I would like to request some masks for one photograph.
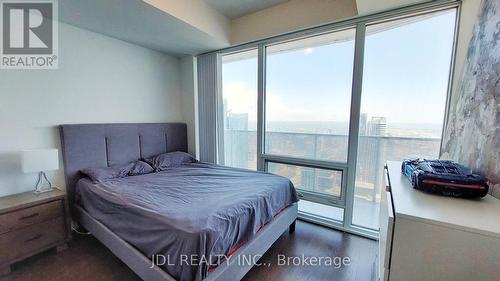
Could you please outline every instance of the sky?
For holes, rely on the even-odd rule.
[[[388,123],[414,123],[441,124],[443,121],[455,22],[455,13],[453,11],[377,33],[371,33],[377,26],[368,27],[365,48],[361,112],[373,116],[383,116],[387,118]],[[349,118],[354,52],[354,40],[313,47],[307,46],[298,50],[267,55],[266,82],[266,121],[283,121],[348,122]],[[223,95],[232,113],[249,113],[249,123],[255,123],[257,115],[257,52],[254,58],[224,63],[222,69]]]

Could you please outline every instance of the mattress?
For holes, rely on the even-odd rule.
[[[177,280],[201,280],[207,276],[209,269],[214,267],[238,246],[250,240],[262,226],[271,221],[275,215],[285,208],[298,201],[294,186],[287,178],[270,174],[203,163],[191,163],[165,171],[144,175],[115,179],[95,184],[85,177],[76,184],[76,194],[77,204],[81,205],[90,215],[105,225],[117,235],[135,247],[148,257],[160,255],[168,261],[161,267]]]

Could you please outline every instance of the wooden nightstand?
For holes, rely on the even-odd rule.
[[[10,273],[10,265],[40,252],[56,247],[58,251],[62,250],[66,248],[66,242],[70,239],[71,235],[70,220],[67,200],[65,192],[56,189],[53,191],[36,195],[32,192],[21,193],[0,198],[0,276]]]

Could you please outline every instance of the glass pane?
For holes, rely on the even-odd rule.
[[[333,220],[339,222],[343,222],[344,214],[344,209],[332,206],[317,203],[309,201],[303,200],[298,201],[298,208],[299,212],[316,217],[323,219],[329,220]]]
[[[273,45],[266,48],[266,86],[265,153],[276,155],[343,162],[347,161],[348,134],[354,51],[354,43],[355,29],[346,30]]]
[[[224,135],[224,143],[223,147],[224,155],[224,165],[241,168],[252,169],[257,169],[257,157],[256,153],[257,145],[257,138],[256,134],[257,120],[257,49],[222,56],[222,84]]]
[[[340,196],[342,183],[342,171],[313,168],[301,166],[269,162],[268,161],[267,168],[268,172],[283,176],[289,178],[293,183],[297,189],[302,190],[320,193],[325,195]]]
[[[383,185],[383,166],[386,161],[417,157],[424,158],[438,158],[444,116],[455,25],[456,10],[441,12],[368,26],[366,38],[360,124],[353,218],[353,224],[378,230],[378,222],[380,191]]]

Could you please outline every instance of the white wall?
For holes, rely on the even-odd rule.
[[[36,174],[22,174],[19,159],[19,151],[24,149],[45,148],[60,148],[59,135],[56,126],[60,124],[73,123],[130,122],[151,122],[182,121],[179,62],[177,58],[98,34],[60,23],[59,28],[59,70],[0,70],[0,196],[30,190],[34,187]],[[56,186],[64,186],[62,160],[60,160],[60,170],[48,174]]]
[[[145,2],[189,24],[194,27],[219,40],[224,44],[229,44],[230,28],[230,20],[214,8],[204,1],[196,0],[170,0],[166,1],[162,0],[142,0]]]
[[[359,15],[361,16],[370,14],[383,11],[399,8],[406,6],[433,1],[431,0],[385,0],[381,1],[367,0],[356,0],[357,8]]]
[[[235,45],[298,30],[320,25],[348,18],[357,16],[356,2],[353,0],[293,0],[247,15],[231,20],[231,44]]]
[[[197,115],[198,108],[197,103],[197,84],[196,79],[197,75],[196,66],[196,58],[192,56],[186,56],[180,59],[181,87],[182,96],[181,99],[181,105],[183,117],[188,127],[188,152],[198,157],[197,138]]]

